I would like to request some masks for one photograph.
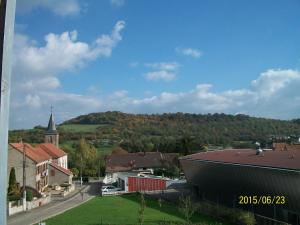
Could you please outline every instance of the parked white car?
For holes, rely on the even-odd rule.
[[[105,193],[109,192],[108,193],[120,191],[122,189],[112,186],[103,186],[101,190],[103,193],[107,192]]]

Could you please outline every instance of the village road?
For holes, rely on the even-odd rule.
[[[91,199],[99,194],[100,187],[98,182],[93,182],[85,187],[83,190],[83,199],[81,193],[78,192],[74,195],[70,197],[63,199],[57,199],[46,205],[26,212],[18,214],[8,217],[7,225],[30,225],[35,224],[46,219],[62,213],[83,203]]]

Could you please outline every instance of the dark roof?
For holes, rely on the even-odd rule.
[[[55,123],[53,114],[51,113],[49,120],[48,125],[46,132],[46,134],[57,134],[56,126]]]
[[[296,149],[284,151],[276,151],[272,150],[264,151],[263,154],[256,155],[256,150],[252,149],[228,149],[226,150],[218,151],[204,152],[186,156],[181,158],[182,160],[187,159],[206,161],[213,161],[217,162],[239,164],[257,166],[277,168],[285,169],[300,170],[300,151],[294,150]]]
[[[14,149],[22,153],[25,148],[25,153],[27,157],[34,161],[36,163],[38,163],[46,161],[51,159],[51,157],[40,148],[38,147],[35,148],[29,144],[23,143],[25,144],[19,143],[10,143],[9,145]]]
[[[53,162],[49,164],[51,165],[49,166],[51,166],[56,169],[62,172],[62,173],[66,173],[65,174],[70,176],[71,174],[72,176],[72,172],[71,171],[60,166]]]
[[[107,157],[106,160],[106,171],[108,172],[112,172],[129,171],[134,169],[143,168],[158,168],[162,167],[162,164],[163,160],[168,160],[172,159],[172,161],[177,154],[175,153],[168,153],[164,154],[159,152],[140,152],[138,153],[131,153],[119,155],[120,154],[113,154]],[[173,155],[168,155],[171,154]]]
[[[44,143],[43,144],[39,144],[37,147],[41,148],[44,151],[49,155],[52,157],[50,158],[56,159],[64,156],[67,155],[64,151],[59,148],[57,148],[54,144],[50,143]]]

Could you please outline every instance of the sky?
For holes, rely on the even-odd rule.
[[[37,125],[47,126],[51,106],[53,106],[56,122],[59,123],[77,116],[93,112],[116,111],[131,113],[160,113],[169,112],[247,114],[252,116],[282,119],[300,118],[300,0],[255,0],[251,1],[241,0],[91,0],[17,0],[10,115],[10,129],[32,128]]]

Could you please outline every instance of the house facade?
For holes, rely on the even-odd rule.
[[[23,164],[24,160],[26,165],[25,169],[26,177],[25,175],[26,182],[26,186],[36,189],[39,193],[43,192],[45,188],[49,185],[49,163],[52,159],[40,149],[34,148],[30,144],[14,143],[9,144],[8,161],[8,177],[11,170],[13,168],[15,169],[16,179],[20,186],[23,186]],[[25,161],[24,158],[24,152],[25,154]]]
[[[70,170],[69,170],[57,165],[56,163],[50,163],[49,166],[49,182],[51,185],[58,184],[72,184],[72,181],[73,175]]]

